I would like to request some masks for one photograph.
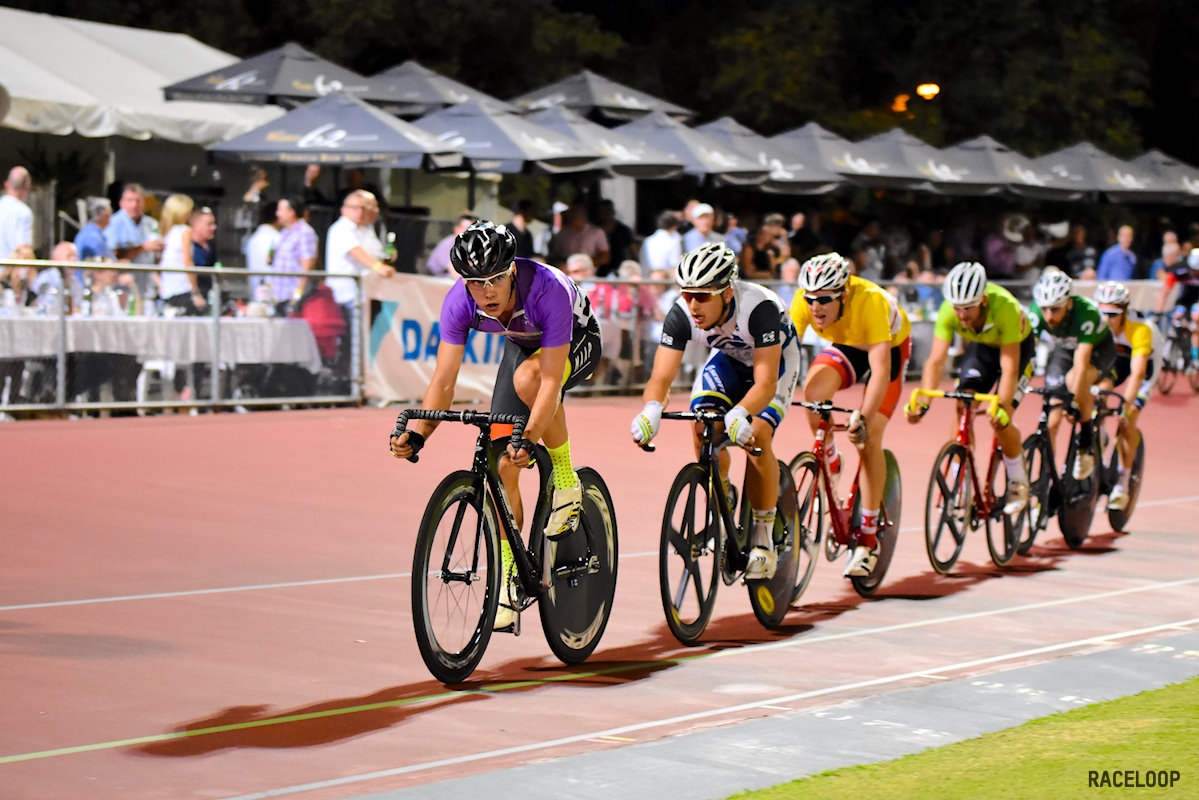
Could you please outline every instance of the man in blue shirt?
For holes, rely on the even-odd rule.
[[[112,215],[111,202],[105,197],[92,197],[87,200],[88,223],[79,231],[74,241],[80,260],[86,261],[99,259],[116,261],[115,255],[108,245],[103,232],[109,223]]]
[[[1096,281],[1127,281],[1133,278],[1136,265],[1136,256],[1131,250],[1133,238],[1133,228],[1129,225],[1123,225],[1118,229],[1117,238],[1117,243],[1108,248],[1101,256],[1096,276]]]

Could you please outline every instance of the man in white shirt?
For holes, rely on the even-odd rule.
[[[373,205],[377,216],[377,202],[372,193],[356,189],[344,198],[339,219],[329,228],[326,240],[326,271],[331,273],[360,274],[368,270],[376,272],[386,278],[395,274],[394,268],[382,261],[377,255],[381,249],[378,238],[371,229],[369,234],[362,229],[369,226],[368,220],[373,221],[368,208]],[[353,278],[326,278],[326,283],[339,307],[346,326],[339,348],[337,375],[345,377],[348,373],[352,337],[348,335],[358,316],[355,311],[358,298],[357,282]]]
[[[672,211],[663,211],[658,218],[656,231],[644,240],[641,250],[642,265],[647,273],[654,270],[674,271],[682,257],[682,236],[678,233],[679,219]]]
[[[32,182],[28,171],[24,167],[18,166],[11,169],[4,185],[4,193],[0,198],[0,257],[8,259],[20,245],[32,245],[33,231],[33,214],[26,200],[32,188]]]
[[[266,202],[259,207],[258,224],[255,230],[246,240],[244,254],[246,261],[246,268],[250,270],[269,271],[272,258],[281,237],[280,225],[277,219],[275,206]],[[250,275],[248,281],[251,288],[251,299],[272,303],[279,298],[265,296],[266,289],[260,291],[258,287],[270,282],[271,278],[270,274]]]

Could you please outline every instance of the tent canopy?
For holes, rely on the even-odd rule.
[[[411,124],[402,121],[350,95],[334,92],[291,111],[282,118],[228,141],[211,146],[208,151],[216,158],[246,162],[414,168],[425,166],[436,168],[458,168],[464,159],[459,151]]]
[[[843,181],[840,176],[812,162],[806,163],[792,150],[759,134],[735,121],[732,117],[724,117],[715,121],[695,127],[696,130],[724,144],[752,162],[769,169],[769,175],[762,185],[763,190],[781,193],[808,194],[825,193],[834,189]]]
[[[166,103],[161,88],[186,76],[219,68],[236,60],[230,55],[203,44],[188,36],[71,19],[0,7],[0,74],[13,103],[2,125],[22,131],[63,135],[74,133],[89,137],[124,136],[135,139],[159,138],[177,142],[204,144],[229,138],[280,116],[279,109],[236,108],[222,104]]]
[[[769,166],[760,165],[740,155],[724,143],[685,125],[662,111],[655,111],[615,129],[620,132],[678,158],[684,163],[686,173],[700,178],[709,177],[718,182],[739,185],[760,184],[770,172]]]
[[[1149,168],[1119,159],[1088,142],[1081,143],[1050,153],[1034,160],[1036,164],[1057,176],[1064,183],[1081,192],[1104,192],[1117,201],[1138,202],[1155,202],[1177,199],[1177,194],[1169,184]]]
[[[633,138],[590,121],[564,106],[556,106],[527,115],[525,119],[577,140],[590,148],[603,153],[607,170],[615,175],[644,179],[661,179],[674,177],[682,172],[684,165],[682,161]]]
[[[585,69],[574,75],[511,99],[511,103],[526,111],[534,111],[561,105],[584,115],[596,115],[604,119],[619,121],[638,119],[654,111],[661,111],[680,121],[687,121],[695,115],[692,111]]]
[[[401,105],[393,111],[405,117],[418,116],[449,106],[473,100],[486,107],[507,110],[516,110],[510,104],[456,81],[422,65],[414,60],[409,60],[374,75],[371,79],[378,86],[385,89]]]

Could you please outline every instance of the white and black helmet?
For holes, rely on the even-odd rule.
[[[953,306],[970,306],[978,303],[984,298],[987,279],[985,268],[979,262],[960,262],[951,269],[946,276],[942,288],[943,297]]]
[[[819,291],[836,291],[842,289],[847,283],[852,272],[850,262],[836,252],[832,252],[815,256],[804,262],[800,269],[798,285],[801,290],[806,292]]]
[[[683,289],[722,289],[729,286],[737,275],[737,261],[735,253],[723,243],[706,243],[683,255],[676,271],[676,282]]]
[[[1073,279],[1067,274],[1056,267],[1047,267],[1033,288],[1033,298],[1039,307],[1055,307],[1064,303],[1072,293],[1073,285]]]
[[[1123,283],[1116,281],[1108,281],[1101,284],[1096,290],[1094,297],[1095,303],[1127,306],[1130,302],[1130,293],[1127,287]]]

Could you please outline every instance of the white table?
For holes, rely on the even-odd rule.
[[[210,362],[213,358],[212,319],[196,317],[158,318],[134,317],[72,317],[67,318],[67,352],[115,353],[135,356],[141,362],[156,360],[190,363]],[[230,318],[220,318],[219,360],[225,364],[254,364],[287,363],[300,364],[315,374],[321,367],[321,358],[310,325],[302,319],[276,318]],[[0,359],[50,357],[57,354],[60,320],[56,317],[23,316],[19,317],[0,317]]]

